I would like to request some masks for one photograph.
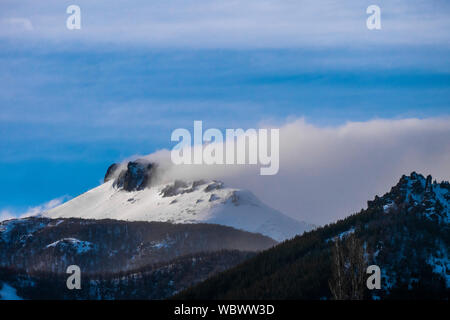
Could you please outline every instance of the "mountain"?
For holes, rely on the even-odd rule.
[[[199,282],[239,264],[253,256],[258,252],[274,246],[280,240],[299,234],[313,227],[288,217],[262,203],[251,192],[228,187],[219,181],[188,181],[176,180],[170,183],[159,183],[161,170],[157,164],[144,161],[131,161],[125,164],[113,164],[107,170],[103,184],[39,216],[0,222],[0,295],[13,292],[19,297],[27,299],[161,299],[169,297]],[[78,265],[82,273],[82,290],[68,290],[66,286],[67,275],[66,270],[69,265]]]
[[[45,213],[44,216],[52,218],[66,218],[73,217],[87,219],[112,219],[132,221],[161,221],[175,223],[208,223],[219,224],[265,235],[279,241],[287,239],[312,229],[312,225],[295,220],[264,204],[249,191],[227,187],[221,181],[208,181],[200,180],[187,182],[179,180],[164,184],[157,184],[159,171],[157,164],[141,160],[131,161],[126,164],[114,164],[109,167],[105,175],[103,184]]]
[[[254,256],[255,252],[246,252],[235,250],[222,250],[213,252],[186,255],[167,262],[148,266],[123,272],[109,273],[82,273],[80,290],[68,290],[66,286],[68,274],[64,273],[44,272],[27,272],[13,268],[0,267],[0,300],[22,299],[49,300],[72,299],[95,300],[134,299],[143,300],[154,299],[158,300],[167,298],[217,273],[230,268]]]
[[[402,176],[397,185],[384,195],[368,202],[368,208],[337,222],[303,234],[265,251],[237,266],[213,277],[175,296],[176,299],[433,299],[448,299],[450,295],[450,262],[449,258],[450,234],[449,216],[450,212],[450,182],[433,182],[431,176],[425,177],[414,172],[407,176]],[[377,265],[381,270],[381,289],[368,290],[366,283],[367,277],[366,268],[370,265]]]
[[[58,219],[31,217],[0,222],[0,293],[3,284],[11,292],[10,288],[17,289],[17,296],[28,299],[160,299],[168,297],[218,272],[223,271],[242,262],[258,252],[273,246],[277,243],[271,238],[225,226],[210,224],[174,224],[163,222],[132,222],[112,220]],[[69,265],[78,265],[82,273],[82,290],[71,291],[66,289],[66,270]]]
[[[55,219],[31,217],[0,222],[0,266],[22,269],[28,272],[44,272],[65,273],[67,266],[73,264],[77,265],[86,273],[108,273],[123,272],[170,261],[180,257],[192,254],[225,250],[260,251],[273,246],[277,243],[271,238],[258,234],[238,230],[225,226],[209,224],[175,224],[160,222],[130,222],[113,220]]]

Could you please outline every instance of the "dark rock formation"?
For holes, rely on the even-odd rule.
[[[180,180],[175,180],[175,182],[174,183],[163,188],[160,193],[163,197],[170,197],[181,194],[186,192],[186,190],[179,190],[182,189],[187,188],[188,186],[186,183]]]
[[[211,183],[203,190],[206,192],[210,192],[214,190],[218,190],[223,188],[224,185],[223,182],[219,181],[215,181]]]
[[[119,165],[115,163],[113,163],[113,164],[109,166],[106,173],[104,177],[104,182],[106,182],[114,178],[114,172],[118,169]]]
[[[127,169],[122,171],[114,182],[114,186],[118,188],[122,188],[127,191],[132,191],[141,190],[147,187],[151,183],[152,174],[156,167],[155,163],[146,163],[138,160],[128,162]]]

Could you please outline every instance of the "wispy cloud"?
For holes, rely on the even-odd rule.
[[[1,210],[0,213],[0,221],[8,220],[16,218],[17,217],[10,212],[11,211],[5,210]]]
[[[4,209],[0,211],[0,221],[12,219],[17,218],[23,218],[33,216],[37,216],[47,211],[60,205],[72,197],[66,196],[61,197],[57,198],[36,206],[29,207],[26,211],[22,212],[16,212],[12,210]]]
[[[17,32],[24,31],[31,31],[34,29],[32,23],[29,19],[25,18],[7,18],[0,21],[3,22],[1,23],[8,25],[12,28],[16,28]]]

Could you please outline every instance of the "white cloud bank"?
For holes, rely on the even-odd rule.
[[[175,166],[171,164],[169,151],[163,150],[147,156],[150,160],[159,160],[165,168],[164,180],[181,179],[214,178],[221,179],[232,186],[248,188],[268,204],[295,218],[318,224],[325,224],[347,216],[365,207],[367,201],[390,190],[391,186],[395,185],[402,174],[407,174],[416,171],[425,175],[430,174],[437,180],[450,180],[450,118],[440,119],[430,119],[374,120],[365,122],[349,122],[342,126],[322,128],[309,124],[303,119],[293,120],[280,127],[280,169],[278,174],[273,176],[259,176],[259,166],[228,165],[224,166],[192,165],[183,165]]]

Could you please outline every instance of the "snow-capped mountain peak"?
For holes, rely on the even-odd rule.
[[[189,181],[176,180],[170,183],[158,184],[152,184],[157,165],[135,161],[125,165],[114,165],[109,168],[103,184],[45,213],[44,216],[53,218],[64,217],[75,217],[89,219],[111,219],[135,221],[156,221],[178,223],[211,223],[224,225],[266,235],[278,241],[286,239],[311,229],[311,225],[293,219],[264,204],[254,195],[250,191],[228,187],[223,182],[214,180],[208,181],[203,180]]]

